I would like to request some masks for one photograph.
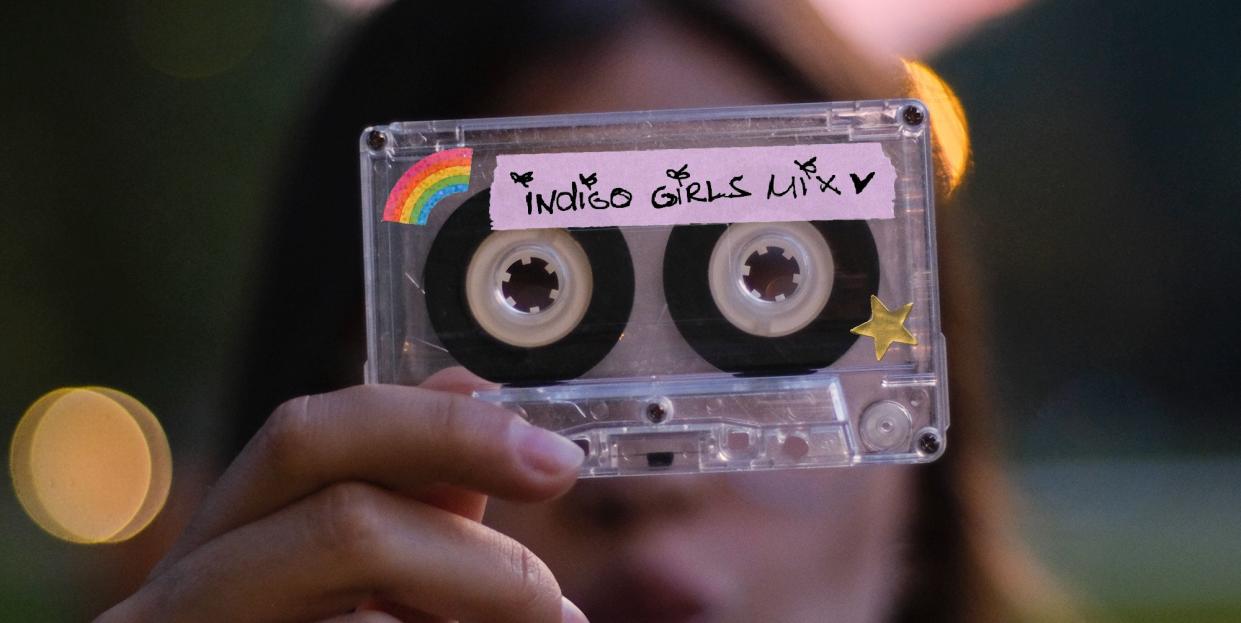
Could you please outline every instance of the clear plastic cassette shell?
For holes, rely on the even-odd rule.
[[[476,397],[506,406],[532,423],[567,435],[587,452],[581,476],[738,471],[932,461],[944,452],[948,422],[946,350],[941,331],[935,245],[930,128],[925,107],[914,99],[712,109],[397,123],[365,129],[360,140],[367,336],[366,383],[416,385],[441,369],[462,365],[479,374],[479,363],[496,359],[474,339],[491,331],[504,336],[506,317],[517,323],[504,350],[540,349],[544,342],[582,337],[529,320],[544,311],[556,323],[571,325],[581,313],[549,314],[574,306],[570,284],[590,281],[594,297],[607,296],[612,308],[587,346],[567,352],[595,351],[600,360],[559,367],[559,359],[544,377],[533,364]],[[615,228],[603,245],[590,241],[585,228],[568,230],[581,245],[556,243],[555,230],[528,230],[485,253],[443,240],[466,219],[453,214],[485,201],[497,173],[497,157],[510,155],[849,144],[878,143],[895,174],[892,217],[860,220],[830,236],[821,226],[831,258],[819,264],[841,264],[839,241],[850,246],[849,236],[872,239],[878,276],[853,294],[872,294],[887,310],[909,305],[902,325],[917,343],[896,342],[877,354],[874,339],[838,322],[821,352],[833,352],[828,362],[736,368],[730,361],[746,362],[746,344],[715,340],[704,348],[701,326],[670,302],[677,283],[706,284],[712,276],[681,272],[679,266],[697,266],[693,248],[678,248],[677,225],[634,225]],[[438,200],[421,223],[389,222],[384,213],[407,171],[429,155],[469,147],[468,182]],[[763,241],[735,251],[751,258],[767,243],[786,248],[784,256],[802,260],[799,287],[805,293],[846,287],[837,265],[837,282],[808,270],[815,258],[795,252],[807,231],[805,223],[779,222],[750,226]],[[520,304],[504,289],[511,274],[529,265],[555,276],[541,302]],[[471,287],[517,307],[489,322],[464,292]],[[474,218],[475,239],[500,240],[485,218]],[[745,305],[711,319],[744,325]],[[595,321],[598,306],[584,304],[580,324]],[[710,264],[717,271],[738,271],[738,261]],[[814,353],[815,335],[797,345]],[[717,309],[726,301],[711,290]],[[460,287],[444,296],[445,282]]]

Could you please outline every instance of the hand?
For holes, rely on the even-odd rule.
[[[586,618],[563,596],[549,569],[523,545],[480,524],[488,494],[523,502],[553,498],[571,487],[583,457],[580,448],[563,437],[530,425],[505,409],[461,395],[483,383],[458,368],[437,374],[420,387],[362,386],[326,394],[296,398],[280,406],[218,481],[180,539],[138,592],[100,616],[95,623],[163,621],[247,622],[328,620],[335,622],[445,621],[584,622]]]

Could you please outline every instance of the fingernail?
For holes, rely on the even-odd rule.
[[[562,596],[562,623],[589,623],[586,617],[578,607],[566,598]]]
[[[528,466],[545,474],[558,475],[577,468],[585,458],[581,448],[569,440],[557,434],[538,427],[529,425],[519,418],[514,421],[511,429],[519,455]]]

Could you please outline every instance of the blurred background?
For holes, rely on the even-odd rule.
[[[1234,154],[1241,135],[1241,10],[1236,3],[960,0],[950,2],[815,0],[825,16],[869,54],[922,58],[956,89],[971,124],[975,167],[958,194],[982,268],[979,285],[992,317],[993,384],[1001,397],[1005,463],[1019,492],[1021,529],[1042,560],[1087,604],[1092,617],[1107,621],[1241,621],[1241,412],[1235,386],[1241,343],[1241,165]],[[223,411],[253,296],[280,159],[335,52],[378,1],[128,0],[69,7],[48,3],[9,3],[0,22],[0,139],[0,428],[8,439],[24,409],[44,393],[60,386],[101,385],[127,391],[147,404],[167,429],[175,464],[172,502],[146,533],[123,545],[80,546],[61,542],[38,529],[23,513],[9,487],[0,498],[0,619],[74,622],[89,617],[116,597],[109,569],[157,557],[158,535],[179,529],[193,499],[221,462],[232,424]]]

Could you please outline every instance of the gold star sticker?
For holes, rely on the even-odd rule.
[[[897,342],[912,345],[917,345],[917,340],[907,329],[904,324],[912,308],[913,303],[907,303],[896,311],[889,310],[876,295],[871,295],[870,300],[872,314],[870,320],[852,329],[851,333],[859,335],[873,337],[874,343],[876,360],[880,361],[893,342]]]

